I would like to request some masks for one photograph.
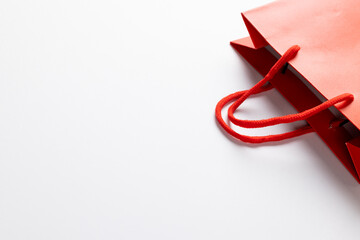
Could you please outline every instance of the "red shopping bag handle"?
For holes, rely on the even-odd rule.
[[[221,111],[227,103],[234,101],[228,110],[228,118],[235,125],[246,128],[260,128],[285,123],[289,123],[301,120],[305,120],[310,117],[328,108],[337,104],[337,108],[341,108],[352,102],[354,98],[353,94],[345,93],[324,102],[317,106],[299,113],[278,117],[260,120],[244,120],[235,118],[234,113],[239,106],[251,95],[266,91],[272,89],[272,87],[268,81],[272,79],[279,70],[289,61],[294,58],[300,49],[299,45],[294,45],[288,49],[280,59],[275,63],[266,76],[249,90],[241,91],[228,95],[219,101],[216,107],[215,114],[217,120],[223,129],[232,136],[244,142],[255,143],[260,143],[274,141],[278,141],[291,138],[315,131],[308,125],[293,131],[274,135],[260,136],[249,136],[240,134],[234,131],[222,118]]]

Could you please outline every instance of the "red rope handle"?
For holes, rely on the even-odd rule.
[[[314,131],[310,126],[305,126],[299,129],[289,132],[274,135],[262,136],[249,136],[240,134],[236,132],[229,126],[225,122],[221,115],[221,111],[227,103],[234,101],[234,103],[228,108],[228,116],[230,121],[235,125],[246,128],[257,128],[270,126],[285,123],[289,123],[301,120],[305,120],[310,117],[336,104],[341,103],[336,107],[341,108],[353,101],[354,95],[346,93],[333,98],[313,108],[304,111],[300,113],[260,120],[243,120],[235,118],[234,113],[239,106],[251,95],[263,92],[272,89],[272,85],[264,85],[275,76],[275,75],[283,66],[287,62],[294,58],[300,49],[299,45],[294,45],[286,51],[282,57],[275,63],[266,76],[249,90],[241,91],[228,95],[219,101],[216,107],[215,114],[217,120],[225,131],[234,137],[244,142],[255,143],[260,143],[274,141],[278,141],[295,137]]]

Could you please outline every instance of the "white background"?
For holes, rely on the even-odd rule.
[[[0,2],[0,240],[28,239],[34,240],[65,239],[130,239],[228,239],[359,239],[360,227],[360,187],[315,133],[278,144],[246,145],[232,141],[221,132],[214,119],[214,108],[220,98],[232,92],[250,87],[261,78],[229,45],[229,41],[248,35],[239,13],[264,4],[266,1],[189,1],[126,1],[94,0],[38,1],[15,0]],[[246,101],[239,115],[252,120],[295,112],[279,94],[274,91]],[[264,134],[287,131],[296,125],[291,125],[253,131],[238,130],[250,134]]]

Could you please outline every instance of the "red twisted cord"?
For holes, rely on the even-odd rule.
[[[221,111],[227,103],[234,101],[234,103],[228,108],[228,116],[230,121],[235,125],[246,128],[257,128],[270,126],[285,123],[289,123],[301,120],[305,120],[310,117],[336,104],[341,103],[336,107],[340,108],[345,106],[352,102],[354,98],[352,94],[346,93],[333,98],[313,108],[304,111],[300,113],[260,120],[243,120],[235,118],[234,113],[239,106],[251,95],[270,90],[272,86],[265,86],[266,83],[273,78],[278,71],[283,67],[283,65],[295,57],[300,49],[300,46],[294,45],[286,51],[282,57],[275,63],[266,76],[249,90],[240,91],[229,95],[220,100],[217,105],[215,111],[216,119],[225,131],[234,137],[244,142],[255,143],[260,143],[274,141],[279,141],[291,138],[315,131],[309,126],[305,126],[299,129],[289,132],[274,135],[260,136],[249,136],[240,134],[236,132],[227,125],[221,115]]]

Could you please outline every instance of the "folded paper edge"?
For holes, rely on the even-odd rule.
[[[256,49],[264,47],[268,45],[268,43],[265,39],[261,34],[252,24],[246,17],[244,13],[241,13],[241,15],[251,39],[253,44],[253,48]]]
[[[360,167],[360,137],[358,137],[346,143],[346,145],[350,154],[351,157],[359,179]]]

